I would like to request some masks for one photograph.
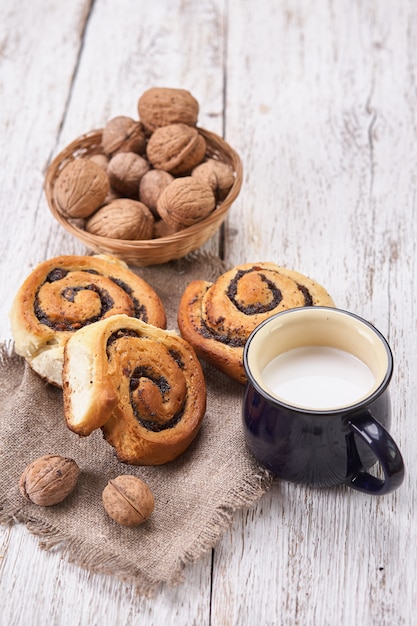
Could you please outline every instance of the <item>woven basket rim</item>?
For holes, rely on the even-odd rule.
[[[46,173],[44,184],[44,190],[49,207],[53,216],[66,230],[85,243],[95,248],[106,247],[114,248],[115,253],[131,252],[148,249],[150,254],[170,245],[180,244],[196,235],[201,235],[207,228],[211,228],[218,223],[218,228],[224,220],[228,211],[240,192],[243,174],[242,162],[238,154],[222,137],[203,128],[196,126],[197,130],[206,140],[209,149],[208,154],[209,158],[217,158],[232,165],[235,176],[234,182],[227,196],[212,212],[209,216],[200,222],[175,233],[167,236],[144,240],[126,240],[94,235],[72,223],[58,210],[53,193],[55,181],[62,170],[69,162],[86,154],[92,155],[100,152],[102,129],[94,129],[76,138],[57,154],[51,162]]]

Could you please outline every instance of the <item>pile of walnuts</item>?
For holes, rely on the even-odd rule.
[[[155,87],[144,92],[138,100],[139,121],[125,116],[118,116],[108,121],[102,132],[101,153],[73,160],[62,169],[55,183],[54,197],[58,210],[67,218],[80,220],[80,224],[89,233],[100,236],[128,240],[146,240],[173,234],[205,219],[227,195],[234,182],[234,172],[231,166],[216,159],[208,158],[206,142],[196,127],[199,110],[199,103],[187,90]]]

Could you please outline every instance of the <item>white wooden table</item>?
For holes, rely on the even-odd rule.
[[[416,187],[417,175],[417,6],[414,0],[76,0],[0,0],[0,218],[0,338],[11,340],[8,313],[15,290],[37,262],[56,255],[88,252],[51,217],[43,192],[44,174],[51,157],[73,139],[120,114],[136,117],[137,96],[152,85],[188,88],[201,103],[200,125],[223,136],[242,155],[245,182],[224,228],[224,240],[216,236],[206,248],[221,253],[230,267],[241,262],[270,260],[310,275],[327,287],[339,306],[358,313],[374,323],[389,338],[397,364],[392,386],[393,414],[392,432],[403,453],[408,472],[403,486],[394,494],[376,499],[342,488],[319,491],[277,482],[252,510],[237,513],[233,526],[210,554],[186,568],[184,585],[165,589],[153,600],[136,597],[128,586],[110,577],[90,574],[64,561],[58,551],[46,554],[23,526],[0,527],[0,625],[100,625],[297,626],[357,626],[412,625],[417,623],[416,469],[417,465],[417,323]]]

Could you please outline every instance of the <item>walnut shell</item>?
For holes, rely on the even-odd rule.
[[[85,226],[86,231],[99,236],[127,240],[143,240],[152,239],[154,234],[154,218],[151,212],[144,204],[137,201],[125,198],[120,198],[113,201],[99,209],[95,214],[90,217]]]
[[[101,166],[90,159],[79,158],[72,161],[66,165],[57,178],[54,188],[54,198],[61,213],[68,217],[79,218],[89,217],[103,202],[109,190],[109,180],[106,173]]]
[[[118,192],[110,186],[109,191],[103,203],[103,205],[104,205],[108,204],[117,199],[123,198],[122,197],[119,192]]]
[[[126,197],[132,197],[137,198],[139,193],[139,183],[144,174],[150,169],[150,165],[144,157],[132,152],[120,152],[111,158],[108,167],[108,175],[111,186],[122,195]]]
[[[21,476],[19,483],[19,488],[23,496],[39,506],[52,506],[62,501],[74,490],[80,471],[78,465],[73,459],[67,458],[57,455],[45,455],[35,460],[27,466]]]
[[[138,109],[139,117],[144,126],[152,131],[160,127],[175,123],[183,123],[194,127],[197,123],[199,108],[199,104],[189,91],[182,89],[153,87],[144,92],[139,99],[138,104]]]
[[[190,176],[175,179],[161,194],[157,203],[157,210],[162,219],[170,226],[177,231],[185,228],[203,220],[212,212],[215,207],[215,199],[213,191],[210,186],[197,180]]]
[[[208,159],[208,160],[200,164],[192,171],[191,175],[202,182],[206,183],[210,185],[219,201],[224,200],[232,187],[234,182],[234,172],[232,167],[228,164],[216,159]]]
[[[156,206],[157,200],[161,193],[174,179],[172,175],[163,170],[151,169],[142,178],[139,185],[139,200],[145,204],[151,211],[155,215],[157,215]]]
[[[150,516],[154,509],[154,497],[151,491],[144,481],[132,475],[121,475],[109,481],[102,493],[102,498],[104,509],[111,518],[119,524],[124,526],[131,527],[139,525],[146,521]]]
[[[120,152],[132,152],[140,154],[144,154],[146,145],[146,139],[144,130],[141,123],[126,116],[117,116],[108,121],[104,127],[102,133],[102,147],[105,154],[111,156]]]
[[[161,169],[169,172],[174,175],[180,175],[187,174],[203,160],[206,150],[206,144],[205,140],[198,132],[196,128],[182,124],[172,124],[156,129],[150,138],[147,145],[147,155],[148,159],[156,169]]]
[[[107,171],[108,166],[109,162],[109,159],[107,155],[100,153],[96,153],[89,157],[89,160],[92,161],[101,167],[106,173]]]
[[[168,225],[163,219],[159,219],[155,221],[154,236],[154,238],[159,238],[174,235],[177,231],[177,230]]]

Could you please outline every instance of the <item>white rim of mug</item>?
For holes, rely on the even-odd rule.
[[[358,315],[349,311],[335,307],[320,306],[312,305],[314,306],[296,307],[285,310],[275,314],[261,322],[251,333],[248,338],[244,347],[243,358],[243,363],[248,383],[252,385],[260,395],[273,404],[278,405],[297,412],[307,414],[329,414],[333,415],[350,413],[372,402],[382,394],[387,388],[390,382],[393,372],[393,358],[392,351],[385,337],[374,325]],[[278,397],[270,393],[258,383],[249,366],[248,357],[251,342],[259,331],[266,325],[270,324],[277,318],[302,310],[314,310],[326,311],[349,316],[370,329],[378,337],[385,349],[387,357],[387,363],[386,374],[374,391],[359,401],[348,405],[326,409],[318,409],[289,404]]]

